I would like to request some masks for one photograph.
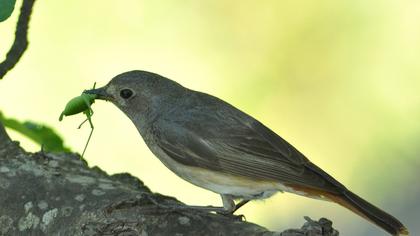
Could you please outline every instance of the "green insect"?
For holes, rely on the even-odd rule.
[[[91,118],[94,113],[91,107],[97,97],[97,95],[92,94],[88,94],[82,93],[81,95],[74,98],[69,101],[66,105],[64,111],[60,114],[59,121],[63,121],[62,120],[64,116],[69,116],[81,113],[83,112],[86,116],[87,117],[78,127],[79,130],[85,122],[89,120],[90,127],[92,128],[85,146],[81,157],[83,158],[85,152],[93,132],[94,128]],[[95,81],[93,88],[94,89],[95,89],[96,83]]]

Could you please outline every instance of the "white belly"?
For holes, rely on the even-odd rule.
[[[254,180],[249,178],[227,174],[197,167],[193,167],[184,165],[175,161],[164,152],[158,148],[151,148],[151,150],[161,161],[164,165],[180,177],[185,180],[197,186],[201,187],[219,194],[227,194],[242,199],[263,199],[271,196],[278,192],[288,192],[308,197],[316,198],[326,200],[321,197],[310,196],[304,192],[298,191],[290,187],[284,185],[279,182],[273,181]]]
[[[247,199],[264,198],[270,197],[277,192],[282,190],[282,185],[274,182],[264,181],[257,181],[247,178],[230,175],[197,167],[193,167],[184,165],[175,161],[164,153],[161,149],[154,148],[150,150],[161,160],[164,165],[180,177],[185,180],[195,185],[209,190],[219,194],[226,194],[236,196],[239,198]]]

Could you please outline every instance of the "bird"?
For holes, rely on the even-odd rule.
[[[409,235],[408,230],[399,220],[355,194],[334,178],[312,162],[293,146],[269,128],[256,119],[225,101],[209,94],[189,89],[174,81],[154,73],[140,70],[134,70],[118,74],[104,87],[83,91],[87,94],[95,94],[97,99],[109,101],[118,107],[133,122],[149,149],[165,166],[181,178],[195,185],[219,194],[222,199],[223,207],[209,206],[190,206],[195,208],[227,215],[232,215],[238,209],[251,200],[268,198],[278,192],[288,192],[303,196],[337,203],[378,226],[392,235]],[[234,200],[241,200],[237,204]]]

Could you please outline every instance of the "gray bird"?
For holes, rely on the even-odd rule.
[[[98,95],[98,99],[110,101],[126,114],[135,125],[147,145],[153,153],[168,168],[180,177],[193,184],[221,195],[223,207],[193,207],[225,214],[231,214],[250,200],[267,198],[278,192],[289,192],[308,197],[336,202],[377,225],[393,235],[408,235],[408,230],[397,219],[359,197],[310,161],[294,147],[257,120],[226,102],[216,97],[186,88],[171,80],[156,74],[144,71],[130,71],[116,76],[104,87],[83,92]],[[237,199],[242,201],[235,205]]]

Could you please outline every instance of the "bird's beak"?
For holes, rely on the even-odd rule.
[[[103,87],[96,89],[92,89],[83,91],[84,94],[90,94],[97,95],[97,98],[95,99],[99,99],[109,101],[113,99],[113,97],[109,94],[106,91],[105,87]]]

